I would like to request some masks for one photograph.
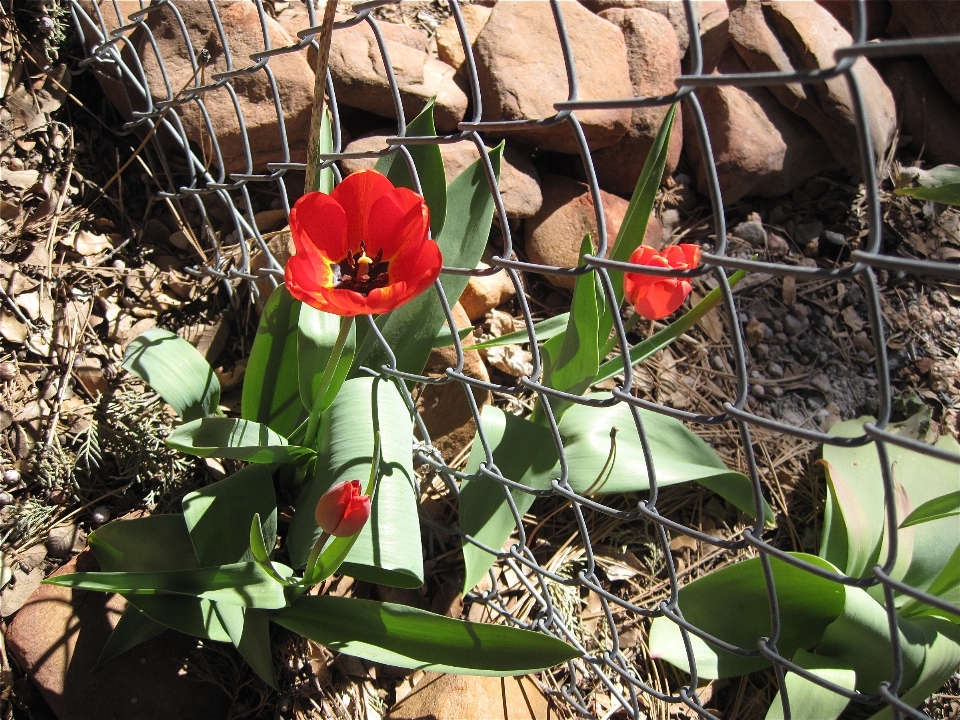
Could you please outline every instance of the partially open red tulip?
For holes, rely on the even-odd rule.
[[[372,169],[349,174],[329,195],[317,192],[308,193],[297,201],[290,215],[290,228],[297,251],[285,268],[285,284],[292,296],[317,309],[343,316],[385,313],[412,299],[428,288],[439,276],[442,260],[438,244],[428,238],[429,212],[423,198],[409,189],[396,187],[384,176]]]
[[[627,300],[634,306],[637,313],[648,320],[658,320],[670,315],[680,307],[693,288],[687,279],[656,276],[627,272],[624,277],[624,293]],[[670,246],[659,252],[648,246],[641,245],[630,256],[629,263],[680,270],[693,269],[699,265],[701,250],[699,246],[691,244],[679,244]]]
[[[315,516],[319,527],[325,532],[338,537],[348,537],[354,535],[363,527],[370,515],[371,509],[371,499],[369,495],[364,494],[359,480],[352,480],[334,485],[322,495],[316,507]]]

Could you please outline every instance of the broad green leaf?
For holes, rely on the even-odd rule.
[[[836,720],[849,703],[847,698],[791,672],[787,672],[784,676],[792,720]],[[856,675],[851,666],[845,665],[832,658],[819,656],[803,650],[797,650],[792,659],[794,663],[823,679],[852,691],[855,686]],[[785,717],[779,691],[769,709],[765,720],[781,720]]]
[[[485,436],[492,450],[494,462],[502,475],[511,480],[538,489],[549,489],[551,479],[557,476],[557,454],[550,431],[543,426],[504,412],[498,408],[488,405],[482,409],[481,421]],[[494,480],[478,474],[476,479],[462,481],[459,499],[460,525],[463,532],[496,549],[500,549],[516,528],[514,518],[505,497],[506,489]],[[463,551],[466,570],[463,590],[464,594],[476,585],[495,561],[495,556],[464,540]],[[486,456],[478,434],[474,440],[465,470],[466,474],[475,474]],[[521,515],[529,509],[535,497],[531,494],[511,489],[512,497]]]
[[[960,205],[960,183],[956,183],[933,187],[899,188],[894,191],[896,195],[903,195],[926,201],[932,201],[948,205]]]
[[[167,595],[125,595],[127,600],[150,618],[170,628],[195,637],[221,642],[231,642],[231,637],[221,621],[216,610],[218,603],[196,597],[169,594]]]
[[[960,545],[959,543],[940,572],[925,591],[930,594],[957,605],[960,605]],[[907,618],[913,618],[925,615],[939,615],[950,618],[955,622],[960,623],[960,616],[948,613],[913,598],[909,598],[897,611],[901,616]]]
[[[156,571],[152,572],[83,572],[50,577],[44,583],[87,590],[135,595],[171,594],[198,597],[216,602],[267,609],[281,608],[286,604],[282,586],[271,578],[255,563],[236,563],[227,565],[189,570]]]
[[[340,481],[358,479],[364,482],[369,477],[374,445],[374,432],[377,427],[381,434],[381,450],[380,479],[373,500],[371,518],[362,530],[341,569],[344,574],[373,582],[403,587],[419,587],[423,581],[422,555],[417,507],[419,495],[417,481],[412,466],[412,419],[396,386],[390,381],[376,380],[368,376],[347,380],[332,405],[321,415],[320,449],[315,477],[307,482],[300,494],[287,538],[291,561],[297,568],[304,565],[320,533],[314,515],[316,505],[323,492]]]
[[[475,268],[487,244],[495,206],[482,163],[478,160],[451,182],[447,190],[448,211],[442,232],[437,239],[445,266]],[[434,289],[429,290],[393,311],[378,318],[377,323],[390,347],[395,352],[398,370],[410,373],[421,373],[440,329],[447,319]],[[388,356],[370,332],[365,335],[351,372],[356,377],[362,364],[377,370],[388,361]],[[439,281],[451,306],[461,296],[469,278],[463,275],[442,274]],[[503,147],[503,143],[488,153],[495,175],[499,178]]]
[[[275,622],[335,651],[398,667],[450,673],[493,676],[522,675],[559,664],[580,654],[576,649],[555,638],[542,634],[510,627],[467,622],[446,617],[408,606],[332,596],[306,596],[273,617]]]
[[[911,685],[901,683],[901,700],[910,706],[917,707],[941,687],[957,671],[960,664],[960,628],[945,619],[937,617],[918,618],[915,624],[922,634],[925,647],[923,667],[916,681]],[[888,706],[872,716],[868,720],[893,720],[893,710]]]
[[[102,665],[136,646],[157,636],[168,628],[166,626],[153,620],[139,611],[135,605],[128,603],[120,619],[108,638],[102,650],[94,670]]]
[[[449,346],[454,344],[453,336],[448,326],[444,325],[440,330],[432,346],[435,349]],[[457,329],[457,335],[462,342],[468,335],[472,334],[474,330],[473,326]]]
[[[665,115],[657,135],[646,159],[615,241],[608,255],[611,260],[626,262],[632,253],[642,242],[663,175],[668,153],[670,136],[678,104],[673,104]],[[609,335],[613,326],[610,304],[604,302],[601,306],[600,328],[599,337],[606,339]],[[623,296],[623,272],[610,270],[609,274],[617,302],[617,311]]]
[[[569,312],[561,314],[533,324],[536,341],[546,341],[564,332],[568,324],[569,318]],[[529,335],[526,330],[520,330],[464,347],[465,350],[477,350],[513,344],[525,344],[529,342]]]
[[[229,477],[186,495],[182,501],[185,523],[201,566],[207,567],[254,560],[248,544],[249,536],[247,530],[251,517],[255,514],[264,519],[263,530],[270,539],[271,549],[276,537],[276,500],[270,468],[252,464]]]
[[[407,146],[415,165],[425,200],[430,212],[432,237],[440,236],[447,212],[447,189],[445,171],[438,143]],[[378,159],[375,169],[389,178],[394,185],[416,190],[406,162],[400,151]],[[432,98],[417,117],[407,125],[406,132],[407,136],[436,137],[434,118],[435,98]]]
[[[771,624],[768,596],[760,559],[756,558],[722,568],[696,580],[679,590],[679,605],[685,620],[724,641],[743,648],[756,648],[758,639],[770,636]],[[827,627],[843,613],[845,601],[844,586],[778,560],[771,559],[781,618],[781,632],[777,647],[781,654],[790,657],[799,649],[810,649],[817,645]],[[770,666],[765,658],[747,658],[720,651],[692,634],[691,641],[699,677],[715,678],[736,676]],[[662,659],[685,671],[689,671],[686,652],[679,627],[667,617],[657,617],[652,624],[649,637],[650,656]],[[795,557],[829,570],[836,570],[830,564],[812,555],[791,552]]]
[[[301,402],[308,408],[312,407],[314,398],[317,393],[330,356],[338,338],[342,321],[347,321],[338,316],[304,305],[301,309],[299,318],[297,343],[299,360],[298,367]],[[351,321],[351,328],[326,394],[322,407],[328,407],[344,382],[356,352],[356,324]]]
[[[924,503],[911,512],[901,523],[900,529],[930,521],[953,516],[960,514],[960,490],[933,499]]]
[[[629,349],[630,364],[634,366],[666,347],[697,323],[720,302],[722,295],[719,287],[711,291],[696,305],[667,327]],[[619,357],[601,364],[594,385],[624,372],[622,361]],[[732,289],[745,275],[745,271],[736,271],[727,281]]]
[[[578,395],[585,391],[595,379],[599,368],[598,317],[597,277],[595,272],[590,272],[577,277],[568,322],[564,332],[546,341],[543,346],[543,382],[548,387]],[[582,240],[579,260],[594,250],[588,233]],[[556,415],[562,414],[562,407],[553,407]],[[560,405],[555,401],[554,406]]]
[[[166,439],[166,444],[183,452],[200,457],[219,457],[264,464],[283,463],[297,463],[315,454],[310,448],[288,444],[286,439],[270,429],[269,426],[250,421],[231,418],[202,418],[178,427]]]
[[[140,572],[195,569],[200,567],[183,516],[179,515],[156,515],[130,520],[113,521],[95,530],[88,538],[88,544],[103,570],[111,572]]]
[[[960,167],[949,164],[943,164],[927,170],[916,167],[910,167],[902,168],[900,175],[900,184],[904,184],[915,180],[922,186],[931,188],[960,183]]]
[[[319,151],[320,155],[329,154],[334,152],[331,115],[328,109],[323,110],[321,121],[319,144]],[[331,167],[326,167],[317,170],[316,175],[316,180],[313,186],[320,192],[328,194],[333,190],[335,179],[333,171]]]
[[[269,630],[270,614],[264,610],[248,608],[240,608],[244,617],[243,630],[240,642],[236,647],[242,656],[258,675],[262,679],[275,690],[279,690],[275,676]]]
[[[830,510],[829,519],[825,518],[824,535],[820,556],[839,567],[846,574],[858,578],[879,559],[884,522],[882,494],[879,498],[860,498],[845,476],[848,468],[836,467],[825,459],[822,463],[825,469],[827,484],[827,496],[826,503]],[[870,506],[869,510],[864,506],[864,502]]]
[[[300,397],[298,374],[298,326],[301,303],[290,295],[281,284],[272,293],[264,308],[245,372],[241,406],[242,419],[263,424],[284,437],[288,437],[308,415]]]
[[[122,367],[146,382],[187,422],[217,413],[220,396],[219,382],[211,367],[203,357],[191,344],[168,331],[153,327],[132,341],[125,352]]]

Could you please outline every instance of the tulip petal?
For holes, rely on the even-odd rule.
[[[313,250],[335,262],[342,260],[348,252],[348,216],[343,207],[329,195],[317,192],[311,192],[298,199],[290,213],[290,228],[298,255]]]
[[[371,209],[367,242],[368,254],[372,255],[382,250],[384,260],[393,260],[401,249],[409,245],[421,243],[426,239],[429,227],[429,213],[427,207],[420,196],[405,188],[398,188],[392,192],[379,198]]]
[[[379,199],[395,190],[391,182],[383,175],[373,170],[357,171],[349,175],[334,189],[330,196],[344,208],[348,225],[347,232],[347,241],[351,249],[355,252],[359,249],[360,241],[369,239],[371,227],[371,213],[374,205]]]

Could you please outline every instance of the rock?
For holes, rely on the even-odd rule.
[[[225,54],[208,3],[185,3],[177,6],[179,15],[167,4],[145,15],[144,26],[150,29],[151,39],[141,34],[138,49],[145,78],[154,102],[167,101],[170,87],[175,93],[191,79],[193,70],[180,26],[179,17],[187,29],[194,50],[208,48],[213,58],[205,70],[208,83],[212,74],[228,70]],[[243,118],[247,144],[253,159],[252,172],[264,172],[267,162],[283,159],[283,149],[270,81],[265,70],[233,77],[231,81]],[[281,102],[291,158],[305,157],[313,99],[314,73],[301,52],[271,56],[269,64]],[[249,56],[265,49],[260,14],[253,2],[220,0],[217,5],[223,30],[228,43],[233,69],[253,64]],[[244,141],[236,109],[226,87],[204,93],[204,103],[227,173],[248,172]],[[176,105],[188,139],[207,150],[212,163],[218,164],[218,155],[213,152],[205,118],[195,100]],[[267,15],[265,22],[272,48],[288,46],[296,41],[274,20]],[[157,54],[163,59],[163,68],[158,61]]]
[[[931,165],[942,164],[960,164],[960,143],[957,139],[956,129],[960,127],[960,105],[951,99],[932,75],[929,66],[921,60],[904,60],[895,63],[885,69],[883,76],[893,94],[901,122],[901,138],[916,154],[921,152]]]
[[[594,205],[586,185],[560,175],[547,175],[542,178],[543,204],[537,215],[527,221],[525,233],[525,246],[529,261],[552,266],[577,267],[580,245],[585,234],[590,232],[596,248],[597,238],[597,229]],[[601,190],[601,195],[608,238],[608,247],[613,244],[629,203],[618,196],[611,195]],[[650,217],[643,243],[658,247],[662,241],[662,227],[654,215]],[[544,275],[555,286],[572,289],[576,279],[570,276]]]
[[[802,333],[806,328],[806,323],[801,319],[791,314],[787,314],[784,318],[783,324],[784,326],[784,333],[788,336],[796,336]]]
[[[899,0],[892,0],[892,19],[905,26],[911,37],[944,36],[960,34],[960,15],[954,0],[926,0],[922,2]],[[960,104],[960,52],[930,52],[922,55],[939,81],[956,103]]]
[[[474,322],[480,320],[490,311],[515,296],[516,291],[512,281],[504,269],[490,275],[470,277],[466,287],[460,298],[459,302],[469,319]],[[487,270],[490,266],[484,263],[479,263],[478,268]]]
[[[744,329],[745,339],[747,346],[752,348],[757,346],[764,338],[765,334],[765,328],[763,323],[756,319],[751,319]]]
[[[865,4],[866,12],[866,40],[878,38],[884,34],[891,16],[891,6],[889,0],[866,0]],[[833,16],[849,34],[853,35],[852,6],[849,0],[815,0],[819,4],[829,11]]]
[[[747,242],[752,246],[760,248],[765,247],[767,240],[767,234],[762,224],[757,221],[742,222],[735,226],[731,232],[732,235]]]
[[[439,59],[459,71],[466,60],[464,48],[455,19],[452,15],[437,27],[435,35]],[[471,47],[490,17],[491,9],[478,4],[460,5],[462,15]]]
[[[673,2],[669,0],[579,0],[583,5],[593,12],[601,15],[610,10],[622,10],[644,9],[658,14],[668,20],[677,38],[681,56],[687,51],[689,44],[689,33],[685,10],[682,2]],[[695,3],[695,6],[702,19],[703,10],[700,3]],[[707,5],[713,5],[717,3],[706,2]]]
[[[426,673],[413,692],[391,708],[384,720],[418,720],[424,718],[435,720],[545,720],[553,715],[546,700],[534,682],[529,677],[491,677]]]
[[[798,245],[803,246],[811,242],[819,240],[820,236],[824,231],[824,226],[822,222],[815,220],[807,223],[801,223],[797,225],[794,234],[794,238]]]
[[[769,376],[774,379],[778,379],[783,378],[784,374],[784,370],[782,366],[777,362],[771,361],[766,367],[766,371]]]
[[[680,58],[682,54],[673,29],[665,17],[649,10],[639,9],[609,9],[599,15],[621,29],[626,43],[628,64],[634,95],[638,97],[651,97],[671,94],[677,90],[673,80],[681,74]],[[600,185],[607,191],[631,197],[661,124],[669,106],[634,108],[629,130],[616,144],[593,152],[594,165]],[[678,164],[683,140],[682,113],[677,113],[671,133],[665,170],[665,174],[672,175]]]
[[[395,109],[382,56],[374,32],[367,23],[361,24],[333,32],[329,65],[339,103],[391,118],[395,117]],[[467,97],[454,78],[455,69],[424,52],[392,40],[384,39],[400,93],[402,105],[408,120],[417,115],[431,98],[436,96],[434,115],[437,128],[442,132],[453,132],[464,116],[467,106]]]
[[[806,121],[785,109],[767,89],[758,87],[740,89],[730,85],[711,88],[699,88],[697,92],[705,117],[712,144],[724,204],[728,205],[747,195],[780,196],[799,186],[833,164],[832,158],[822,139]],[[696,172],[698,190],[704,195],[708,194],[707,178],[693,118],[684,104],[685,147],[687,155]],[[732,47],[727,46],[713,74],[745,73],[749,71]]]
[[[554,16],[548,3],[510,0],[496,4],[488,21],[476,40],[475,52],[486,120],[526,120],[552,117],[557,113],[552,104],[568,98],[568,83]],[[580,99],[631,97],[632,93],[625,42],[620,29],[576,3],[562,4],[564,21],[574,52]],[[577,116],[592,150],[607,147],[617,142],[628,130],[632,113],[630,109],[577,111]],[[564,125],[511,131],[510,138],[537,145],[542,149],[568,153],[578,153],[574,134]]]
[[[810,381],[812,386],[821,392],[825,395],[829,394],[832,390],[832,385],[827,375],[822,373],[818,373],[812,377]]]
[[[782,237],[775,233],[768,233],[767,240],[767,248],[769,253],[772,258],[781,258],[787,255],[790,251],[789,243]]]
[[[281,231],[269,238],[267,245],[280,270],[284,269],[288,261],[297,252],[288,226]],[[255,274],[260,274],[260,270],[274,266],[270,264],[268,257],[260,249],[258,245],[254,244],[250,260],[250,273]],[[267,274],[261,274],[260,279],[254,282],[259,291],[261,300],[265,303],[275,287],[270,278]],[[273,275],[278,284],[282,284],[284,277]]]
[[[74,720],[177,718],[181,720],[205,720],[216,717],[225,717],[233,701],[215,684],[198,682],[181,670],[197,641],[183,634],[167,631],[91,672],[109,635],[126,605],[126,601],[119,596],[46,585],[36,591],[14,618],[5,635],[7,647],[37,687],[57,716]],[[54,575],[99,569],[91,553],[85,551],[56,571]]]
[[[539,176],[534,166],[523,152],[514,147],[506,146],[501,168],[500,189],[508,218],[524,218],[534,216],[543,201],[539,183]],[[439,145],[448,184],[480,157],[473,142],[459,142]],[[381,131],[362,136],[354,140],[345,148],[345,152],[374,152],[384,150],[387,146],[385,140],[394,134]],[[341,170],[345,174],[375,167],[377,158],[347,158],[340,161]]]
[[[730,12],[729,31],[733,45],[752,72],[792,72],[832,67],[836,62],[833,51],[851,44],[851,37],[827,10],[815,3],[784,0],[748,0]],[[770,85],[770,91],[779,102],[808,121],[824,139],[837,161],[855,173],[861,168],[852,99],[845,77],[838,76],[822,82],[804,85],[798,84]],[[875,154],[882,157],[892,139],[896,124],[896,111],[891,94],[879,74],[866,59],[859,59],[852,70],[859,84],[865,107]]]
[[[432,443],[449,461],[471,442],[477,428],[465,393],[464,385],[456,380],[442,385],[426,385],[418,400],[418,409],[430,435]],[[425,374],[437,377],[444,377],[446,368],[455,368],[458,360],[453,345],[432,350],[425,368]],[[465,351],[463,374],[489,383],[489,376],[485,365],[478,351]],[[461,306],[457,303],[452,309],[454,321],[458,328],[468,327],[472,324]],[[491,392],[473,388],[473,394],[478,406],[489,404],[491,400]]]
[[[101,43],[111,39],[111,33],[121,27],[130,23],[129,15],[142,9],[140,0],[119,0],[115,3],[108,0],[81,0],[80,6],[83,11],[75,13],[74,17],[81,28],[83,41],[88,54]],[[105,95],[125,119],[132,120],[132,109],[129,96],[119,71],[115,73],[105,72],[101,70],[93,73]],[[136,48],[140,46],[143,35],[142,27],[138,27],[124,35],[129,41],[117,43],[114,47],[120,52],[121,58],[127,67],[137,67],[137,59]],[[87,23],[88,18],[94,22]],[[145,110],[143,106],[137,110]]]

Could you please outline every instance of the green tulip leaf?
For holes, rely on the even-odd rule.
[[[240,460],[262,464],[285,463],[297,464],[313,456],[314,451],[306,447],[288,444],[286,439],[264,425],[255,422],[230,418],[202,418],[176,428],[166,439],[166,444],[183,452],[200,457],[216,457]]]
[[[199,352],[189,343],[171,332],[157,328],[151,328],[133,340],[125,352],[122,367],[131,372],[148,384],[187,422],[200,418],[215,415],[218,411],[220,388],[219,382],[211,367]]]
[[[795,720],[836,720],[849,703],[847,698],[791,672],[784,674],[791,716]],[[797,650],[792,659],[794,663],[823,679],[853,692],[855,685],[856,675],[852,667],[839,662],[833,658],[819,656],[803,650]],[[764,720],[783,720],[785,716],[780,693],[777,693]]]
[[[298,328],[301,303],[293,298],[281,284],[273,291],[264,308],[245,372],[241,406],[241,418],[262,424],[284,437],[288,437],[307,418],[307,410],[300,398],[298,367]]]
[[[322,408],[328,407],[338,392],[348,373],[356,351],[356,324],[350,320],[303,305],[300,311],[297,337],[299,382],[301,401],[306,408],[312,407],[314,398],[319,391],[321,380],[334,347],[338,338],[342,321],[350,321],[351,327],[326,393]]]
[[[334,148],[332,128],[332,118],[329,110],[325,108],[322,114],[321,121],[319,144],[319,155],[329,154],[334,152]],[[315,182],[313,186],[316,190],[325,194],[330,194],[334,187],[335,178],[334,173],[331,167],[317,168]]]
[[[954,183],[952,184],[947,184],[937,187],[927,187],[899,188],[894,191],[896,195],[909,196],[920,200],[936,202],[947,205],[960,205],[960,183]]]
[[[901,529],[938,519],[950,517],[960,514],[960,490],[933,499],[924,503],[911,512],[900,524]]]
[[[94,670],[130,649],[157,636],[167,629],[165,625],[157,622],[142,613],[135,605],[128,603],[123,612],[120,619],[108,638],[102,650]]]
[[[437,672],[493,676],[522,675],[556,665],[579,655],[579,651],[555,638],[542,634],[510,627],[467,622],[446,617],[408,606],[332,596],[305,596],[272,617],[274,622],[338,652],[393,666]]]
[[[536,341],[546,341],[564,332],[568,325],[570,313],[564,313],[533,324]],[[530,337],[526,330],[520,330],[464,347],[465,350],[474,350],[485,349],[513,344],[528,344]],[[452,344],[452,339],[445,344]]]
[[[270,539],[272,549],[276,535],[276,498],[270,468],[252,464],[229,477],[186,495],[182,502],[185,522],[197,557],[203,567],[250,561],[254,559],[248,544],[249,538],[246,529],[252,515],[264,518],[263,530]]]
[[[408,145],[407,147],[416,168],[424,198],[430,211],[430,224],[432,236],[438,238],[443,228],[447,211],[447,189],[444,165],[438,143]],[[388,177],[395,186],[408,188],[417,191],[406,162],[401,152],[397,151],[378,160],[374,169]],[[417,117],[407,125],[406,132],[407,136],[436,137],[434,118],[435,98],[432,98]]]
[[[959,543],[931,584],[924,591],[956,605],[960,605],[960,545]],[[960,624],[960,616],[948,613],[913,598],[909,598],[899,607],[898,612],[902,617],[913,618],[925,615],[940,615],[946,617]]]
[[[381,440],[380,476],[372,503],[371,515],[340,569],[344,574],[372,582],[402,587],[419,587],[424,582],[418,510],[419,491],[412,465],[413,430],[411,416],[396,386],[390,381],[377,380],[368,376],[347,380],[330,407],[321,414],[320,447],[316,473],[305,485],[299,496],[287,539],[291,561],[297,567],[304,566],[320,533],[314,515],[317,502],[325,491],[339,482],[357,479],[365,482],[369,476],[373,455],[375,430],[379,429]]]
[[[261,679],[275,690],[280,691],[276,679],[273,664],[272,649],[269,630],[271,615],[267,611],[253,608],[237,608],[243,613],[243,628],[239,643],[236,646],[241,655]],[[219,607],[228,607],[221,603]]]

